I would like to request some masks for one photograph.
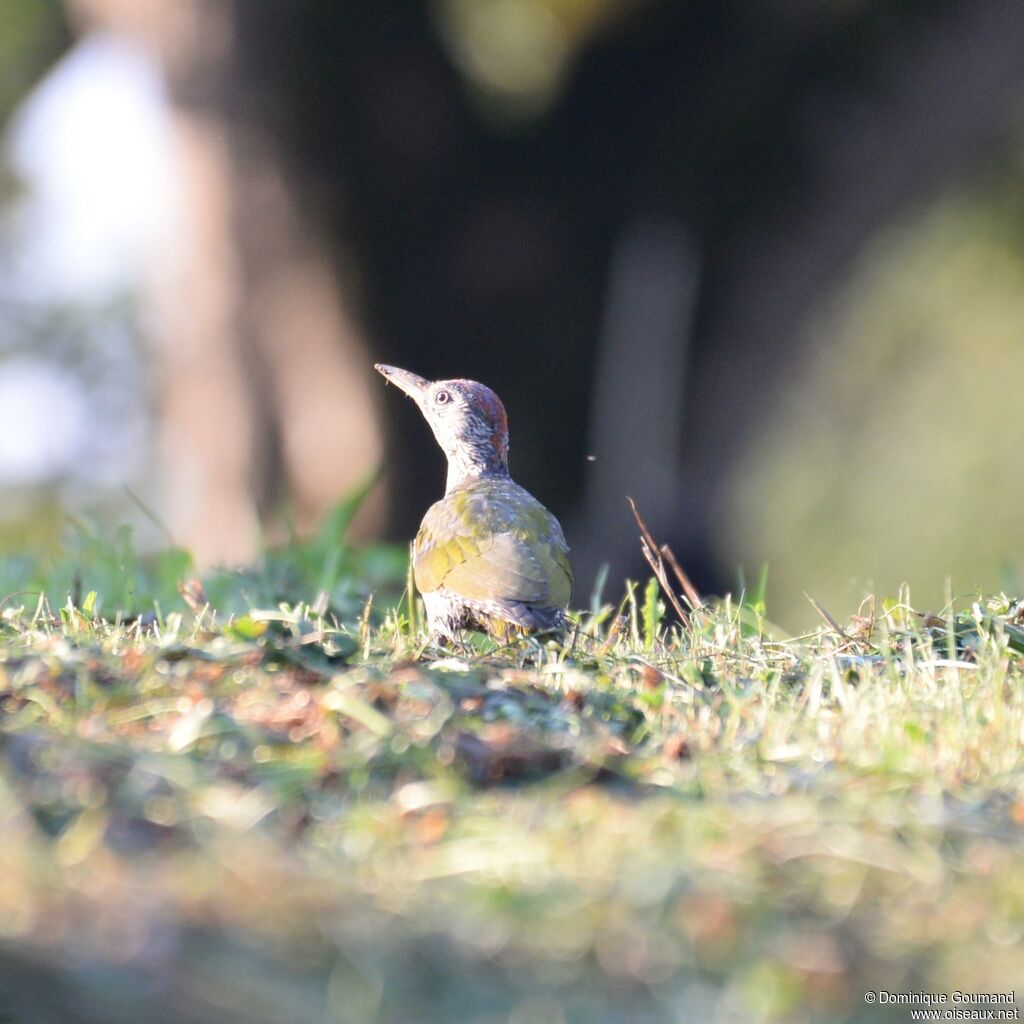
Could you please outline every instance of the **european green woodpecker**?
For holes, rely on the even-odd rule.
[[[414,581],[423,598],[430,632],[438,639],[451,639],[461,629],[481,629],[502,640],[528,633],[553,631],[562,627],[573,580],[566,542],[557,519],[529,493],[510,479],[508,467],[508,429],[505,408],[495,392],[475,381],[460,379],[431,382],[403,369],[377,364],[375,369],[416,402],[448,460],[446,495],[428,509],[413,544]]]

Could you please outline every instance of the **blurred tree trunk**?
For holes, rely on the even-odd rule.
[[[233,5],[212,0],[68,0],[84,30],[104,30],[129,37],[147,47],[163,67],[171,100],[181,186],[180,233],[166,266],[155,268],[157,368],[161,454],[171,532],[204,563],[237,563],[253,557],[262,534],[277,540],[282,512],[302,531],[309,530],[325,510],[376,471],[381,454],[377,415],[369,385],[364,345],[343,305],[328,246],[297,194],[303,184],[288,175],[273,134],[263,120],[263,96],[254,95],[239,66]],[[375,492],[362,512],[363,529],[373,529],[383,498]]]

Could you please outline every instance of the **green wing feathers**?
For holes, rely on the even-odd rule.
[[[423,521],[414,546],[414,570],[416,585],[424,594],[445,587],[470,602],[518,602],[535,606],[565,608],[571,596],[572,574],[566,543],[556,519],[534,498],[509,480],[481,480],[450,494],[430,508]]]
[[[553,564],[550,578],[551,582],[550,601],[551,605],[563,608],[567,607],[572,596],[573,578],[572,567],[568,557],[568,548],[564,546],[553,548],[551,558]]]

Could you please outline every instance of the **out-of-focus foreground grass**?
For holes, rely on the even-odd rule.
[[[1024,975],[1024,606],[1004,596],[963,600],[933,616],[912,611],[907,595],[798,638],[777,637],[757,599],[700,609],[685,628],[669,625],[653,585],[576,614],[566,640],[501,649],[480,638],[456,653],[433,648],[402,591],[404,555],[380,548],[358,554],[330,543],[332,529],[269,560],[262,572],[191,582],[178,598],[172,585],[188,571],[183,555],[139,561],[125,537],[110,545],[86,534],[78,551],[49,566],[7,563],[0,643],[0,1018],[17,1022],[354,1022],[468,1022],[907,1021],[909,1009],[865,1004],[865,991],[1008,992]],[[13,578],[49,584],[45,598]]]

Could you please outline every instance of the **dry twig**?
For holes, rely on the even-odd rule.
[[[684,625],[688,624],[689,614],[685,611],[669,581],[665,565],[667,561],[681,587],[684,596],[692,611],[702,607],[703,603],[697,591],[667,544],[658,545],[641,516],[634,500],[626,496],[641,533],[640,538],[642,551],[662,589],[672,604],[680,620]]]

